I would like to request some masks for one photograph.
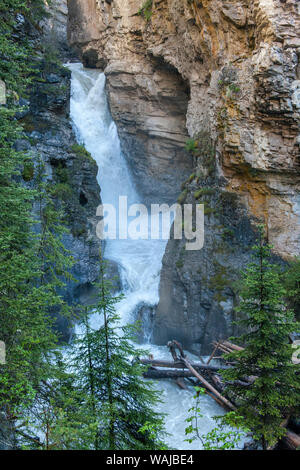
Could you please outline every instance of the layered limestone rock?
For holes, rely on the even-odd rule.
[[[160,201],[173,199],[180,182],[186,181],[180,201],[202,202],[206,204],[206,239],[204,249],[198,252],[184,252],[184,242],[170,240],[164,260],[161,281],[161,298],[156,315],[154,334],[155,340],[162,343],[181,332],[186,345],[206,351],[211,339],[231,334],[232,309],[237,300],[232,286],[238,271],[250,259],[247,250],[254,238],[252,227],[258,219],[265,223],[269,240],[274,246],[274,252],[282,258],[290,258],[299,255],[300,239],[299,153],[300,69],[300,3],[296,0],[157,0],[148,3],[142,0],[69,0],[69,41],[79,49],[86,65],[104,68],[108,81],[108,91],[112,114],[117,123],[123,148],[145,194],[150,198],[156,193]],[[186,126],[190,136],[195,138],[193,157],[194,171],[190,171],[190,162],[184,152],[184,145],[187,135]],[[211,143],[211,150],[206,152],[207,135]],[[213,191],[199,194],[205,188]],[[191,179],[186,180],[187,173],[192,173]]]
[[[134,175],[137,186],[146,201],[152,203],[173,202],[179,194],[181,181],[188,176],[192,168],[192,160],[185,150],[185,143],[188,136],[186,125],[186,116],[189,98],[189,85],[174,66],[162,56],[156,56],[148,53],[146,43],[143,38],[145,27],[145,20],[137,14],[142,2],[112,2],[80,1],[69,1],[69,39],[71,44],[81,48],[83,62],[86,66],[103,68],[107,77],[107,87],[112,115],[118,127],[123,151]]]

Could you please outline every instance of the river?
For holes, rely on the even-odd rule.
[[[98,165],[98,180],[100,185],[102,202],[118,208],[119,196],[127,196],[128,206],[132,204],[143,203],[143,199],[136,190],[131,174],[121,150],[116,126],[110,114],[105,89],[105,75],[97,70],[86,69],[79,63],[67,64],[72,73],[70,113],[78,142],[84,145]],[[166,240],[123,240],[106,240],[105,251],[105,258],[117,262],[121,276],[122,290],[125,296],[118,305],[118,311],[123,325],[136,320],[136,313],[140,306],[147,306],[149,313],[157,305],[159,298],[159,284],[162,259],[166,245]],[[190,444],[186,442],[185,429],[187,425],[185,421],[189,414],[187,410],[194,405],[193,390],[180,390],[176,384],[166,380],[158,382],[156,386],[161,390],[163,402],[158,407],[161,412],[166,413],[166,429],[170,435],[167,442],[170,447],[181,450],[190,449],[200,449],[199,441]],[[199,421],[200,433],[204,434],[210,431],[215,425],[213,416],[225,413],[212,398],[206,395],[201,400],[201,409],[204,417]],[[144,318],[144,345],[157,358],[171,358],[166,347],[161,347],[151,344],[151,322],[149,318]]]

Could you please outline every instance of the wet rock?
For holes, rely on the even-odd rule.
[[[10,424],[10,423],[6,421],[4,413],[0,412],[0,450],[12,450],[16,449],[15,435],[13,431],[13,427]]]
[[[187,137],[185,123],[190,136],[207,129],[218,145],[220,172],[227,178],[228,190],[239,194],[251,217],[263,219],[267,226],[270,239],[277,253],[284,257],[299,255],[300,235],[298,192],[300,188],[298,175],[300,170],[298,89],[299,73],[299,51],[298,36],[300,17],[297,2],[291,1],[286,2],[257,0],[253,2],[222,0],[191,2],[187,0],[154,1],[149,22],[137,14],[140,7],[136,0],[115,0],[110,6],[103,0],[96,2],[75,1],[69,2],[69,41],[85,55],[90,53],[106,63],[107,86],[112,114],[117,124],[123,148],[142,194],[159,202],[170,201],[178,194],[179,183],[184,181],[192,163],[184,156],[183,147]]]
[[[138,328],[135,337],[137,342],[141,344],[148,343],[152,338],[153,326],[154,314],[155,310],[154,307],[149,305],[144,302],[139,303],[133,313],[133,319],[137,322]]]
[[[64,235],[63,240],[64,245],[74,258],[74,265],[71,271],[74,280],[67,282],[67,287],[62,293],[69,304],[74,304],[83,299],[85,304],[89,304],[88,294],[92,289],[86,288],[98,279],[99,269],[99,250],[101,243],[96,234],[95,228],[98,221],[96,217],[96,209],[101,202],[99,186],[97,182],[97,165],[88,153],[79,151],[75,135],[71,125],[69,116],[71,72],[60,63],[68,54],[66,38],[66,27],[67,17],[66,0],[55,0],[51,4],[51,15],[47,21],[42,23],[39,35],[36,40],[39,45],[48,41],[49,51],[53,47],[56,51],[55,57],[47,51],[35,62],[36,78],[30,91],[30,100],[25,103],[28,109],[25,115],[21,114],[18,117],[23,126],[29,140],[21,139],[17,141],[16,148],[21,151],[28,150],[33,157],[33,167],[32,172],[24,177],[27,185],[34,188],[35,184],[35,167],[37,157],[42,158],[45,166],[46,179],[53,192],[57,208],[64,210],[66,227],[70,231]],[[56,318],[56,326],[60,333],[62,341],[68,341],[72,334],[72,323],[59,315],[55,310],[52,315]],[[38,219],[38,210],[34,206],[33,215]],[[85,204],[81,202],[84,194]],[[37,223],[35,230],[40,230]]]
[[[103,0],[96,2],[73,0],[70,4],[69,40],[85,55],[90,53],[106,63],[107,87],[112,114],[117,124],[122,146],[141,192],[147,200],[176,202],[180,183],[184,186],[180,199],[196,203],[194,192],[213,186],[216,190],[207,203],[205,247],[198,252],[185,252],[184,241],[169,240],[164,258],[161,277],[160,298],[154,325],[154,338],[161,344],[175,337],[193,350],[202,344],[202,353],[208,352],[211,341],[232,334],[233,309],[238,301],[233,285],[249,259],[249,248],[254,240],[253,226],[259,221],[264,222],[275,253],[285,259],[299,256],[300,244],[300,179],[300,138],[298,97],[299,67],[299,37],[300,20],[298,4],[293,0],[285,2],[258,0],[253,2],[213,0],[193,1],[184,0],[154,1],[149,21],[137,14],[141,4],[135,0],[114,0],[111,5]],[[188,134],[201,146],[207,133],[214,143],[215,150],[211,159],[201,150],[191,161],[184,157],[184,144]],[[185,184],[191,174],[197,174],[192,183]]]

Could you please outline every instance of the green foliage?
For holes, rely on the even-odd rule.
[[[0,367],[0,408],[6,410],[8,417],[19,413],[21,409],[30,405],[35,396],[40,381],[46,379],[48,375],[47,357],[56,349],[57,337],[53,329],[54,318],[52,311],[67,313],[68,309],[56,289],[64,286],[62,276],[72,264],[64,249],[60,238],[64,230],[60,222],[59,214],[49,199],[42,183],[37,183],[35,191],[30,191],[14,181],[12,175],[16,174],[16,170],[8,165],[5,159],[6,153],[2,147],[1,151],[0,170],[3,178],[0,187],[0,202],[2,206],[2,216],[0,224],[0,245],[1,249],[0,260],[3,269],[0,281],[1,296],[0,301],[1,339],[6,343],[7,363]],[[32,200],[39,206],[39,232],[34,234],[32,228],[35,224],[30,215]],[[11,158],[10,163],[16,158],[20,160],[21,156],[10,148],[8,154]],[[7,134],[0,127],[0,138]]]
[[[294,309],[296,316],[299,321],[300,317],[300,259],[296,259],[291,262],[282,277],[283,283],[285,288],[288,301]]]
[[[287,309],[284,300],[286,293],[281,281],[279,271],[276,265],[270,263],[271,247],[265,242],[263,228],[259,227],[259,243],[253,247],[253,260],[242,274],[241,302],[238,311],[243,316],[239,323],[246,331],[237,341],[246,348],[241,351],[228,355],[227,359],[234,363],[234,367],[221,373],[225,380],[229,381],[228,390],[237,397],[239,404],[239,415],[243,416],[245,425],[252,431],[255,439],[260,441],[264,449],[275,444],[285,433],[285,429],[280,425],[288,412],[299,405],[299,377],[296,373],[297,366],[292,363],[293,350],[289,340],[289,334],[299,330],[299,323],[295,323],[293,313]],[[240,386],[239,379],[252,376],[257,378],[247,387]],[[236,425],[236,414],[227,417],[226,422],[232,425]]]
[[[191,152],[193,153],[197,151],[198,147],[198,142],[194,139],[188,138],[185,145],[185,149],[189,152]]]
[[[33,24],[38,21],[45,15],[44,4],[42,0],[0,0],[0,57],[1,61],[0,72],[0,77],[6,84],[9,96],[11,102],[15,101],[20,95],[24,95],[33,78],[34,69],[33,64],[35,54],[33,45],[28,38],[23,38],[20,41],[15,33],[22,21],[22,14],[25,21],[29,20]]]
[[[147,22],[151,20],[152,14],[153,0],[146,0],[144,4],[138,13],[139,15],[144,17],[145,18]]]
[[[62,228],[59,213],[55,211],[42,182],[39,170],[35,171],[32,161],[26,153],[16,151],[14,145],[17,139],[24,138],[21,127],[15,117],[16,111],[20,110],[17,104],[18,97],[25,94],[33,79],[32,64],[36,56],[34,49],[26,38],[19,39],[16,33],[23,15],[32,23],[38,21],[43,10],[43,2],[38,0],[0,0],[0,78],[5,81],[8,91],[7,107],[0,107],[0,202],[1,208],[0,231],[0,261],[1,265],[0,280],[0,338],[6,344],[6,365],[0,365],[0,409],[10,423],[15,424],[26,412],[32,404],[42,381],[48,379],[51,372],[51,356],[56,349],[58,339],[53,329],[56,313],[68,310],[57,290],[64,285],[60,276],[68,269],[68,256],[65,255],[61,241]],[[25,181],[33,180],[36,184],[34,190],[28,189],[22,180],[22,176]],[[31,214],[33,203],[39,212],[36,221]]]
[[[62,183],[50,186],[45,179],[44,168],[44,163],[38,158],[37,167],[37,172],[36,187],[38,191],[39,222],[41,228],[38,240],[38,252],[42,262],[43,282],[54,283],[56,287],[64,287],[66,282],[74,279],[70,274],[70,270],[73,264],[73,259],[70,253],[64,248],[63,237],[68,231],[62,222],[64,215],[63,211],[59,209],[53,197],[65,197],[70,194],[70,189],[69,185]],[[64,304],[66,314],[68,310]]]
[[[185,202],[188,192],[188,191],[186,188],[183,192],[182,190],[182,193],[179,195],[177,203],[178,202],[179,204],[183,204]]]
[[[232,239],[234,237],[234,233],[232,229],[226,228],[224,228],[222,235],[223,240],[230,239]]]
[[[71,147],[72,152],[73,152],[77,155],[82,158],[85,158],[95,163],[91,155],[85,148],[83,145],[75,144],[74,143]]]
[[[243,431],[239,430],[228,430],[225,425],[219,422],[219,426],[208,433],[202,436],[203,450],[233,450],[237,448],[241,442],[243,435]],[[219,418],[214,418],[217,420]]]
[[[69,170],[65,167],[60,164],[59,166],[55,168],[55,175],[57,180],[61,183],[65,184],[69,184],[70,182]]]
[[[93,311],[98,313],[103,325],[94,329],[91,325],[88,312],[86,310],[81,321],[82,334],[78,335],[71,351],[72,365],[76,378],[76,388],[87,397],[87,404],[98,428],[94,434],[93,448],[97,450],[137,450],[163,448],[161,438],[164,434],[162,417],[152,410],[158,400],[158,393],[153,390],[151,383],[144,381],[142,375],[144,368],[139,362],[138,357],[146,352],[135,349],[132,343],[137,329],[133,326],[119,326],[120,319],[116,312],[116,306],[122,297],[111,295],[111,283],[105,280],[105,265],[102,259],[100,282],[98,286],[99,296],[98,303],[92,307]]]
[[[240,89],[240,87],[234,83],[231,83],[229,86],[228,84],[227,93],[235,93],[235,94],[239,93]]]
[[[202,188],[198,190],[194,193],[194,195],[195,199],[199,199],[203,196],[210,196],[214,194],[215,194],[216,190],[213,188]]]
[[[205,215],[209,216],[214,214],[216,213],[216,209],[214,208],[209,207],[207,204],[205,204],[204,209],[204,215]]]
[[[196,404],[188,410],[191,415],[185,420],[188,424],[185,430],[185,434],[189,436],[186,440],[187,442],[192,443],[198,440],[201,443],[203,450],[232,450],[236,448],[240,442],[245,429],[242,429],[242,423],[240,419],[239,430],[228,429],[225,424],[222,423],[220,417],[214,417],[215,421],[218,423],[218,427],[215,428],[207,434],[200,434],[199,422],[203,416],[200,406],[200,398],[205,394],[205,390],[199,387],[195,387],[196,394],[194,397]],[[229,416],[232,413],[228,413]]]
[[[58,183],[54,185],[52,185],[51,189],[51,193],[53,197],[60,199],[64,201],[68,200],[72,193],[72,190],[69,184],[63,183]]]
[[[93,416],[89,413],[89,409],[86,405],[86,397],[80,394],[74,386],[76,377],[68,370],[63,356],[60,351],[56,351],[51,361],[49,377],[50,379],[42,381],[39,385],[35,398],[31,406],[23,412],[22,421],[17,427],[18,443],[21,448],[27,450],[70,450],[91,449],[94,435],[96,431],[96,426]]]
[[[32,180],[34,176],[34,162],[33,164],[32,160],[25,160],[24,163],[22,175],[24,181],[28,182]]]
[[[185,146],[186,150],[192,154],[196,159],[201,159],[202,166],[208,170],[208,175],[214,171],[215,167],[215,146],[213,142],[209,132],[206,130],[202,130],[193,138],[187,140]]]
[[[181,259],[179,259],[176,263],[176,267],[179,269],[181,269],[184,265],[184,261]]]

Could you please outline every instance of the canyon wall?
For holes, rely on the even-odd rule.
[[[154,0],[152,4],[143,0],[69,0],[69,41],[79,52],[85,65],[104,69],[107,77],[107,88],[112,114],[117,124],[123,150],[136,177],[138,188],[147,200],[153,202],[174,202],[180,191],[179,202],[205,203],[205,246],[199,252],[186,252],[183,241],[169,240],[163,263],[159,302],[154,323],[154,340],[162,344],[176,335],[190,350],[209,352],[212,339],[228,336],[233,332],[234,307],[237,302],[234,284],[249,258],[249,247],[255,239],[255,222],[265,222],[268,239],[274,246],[274,255],[286,260],[299,255],[300,239],[299,151],[300,71],[300,3],[296,0]],[[184,149],[188,136],[193,137],[189,153]]]
[[[43,161],[48,194],[54,199],[55,205],[62,213],[67,231],[63,236],[63,244],[75,261],[71,271],[74,280],[67,280],[67,287],[62,291],[66,301],[71,304],[79,301],[83,303],[88,302],[92,283],[97,279],[99,271],[99,253],[100,241],[96,235],[96,208],[101,203],[100,190],[97,181],[97,165],[88,153],[81,147],[77,145],[76,137],[69,117],[70,102],[71,72],[61,64],[75,56],[67,43],[67,0],[53,0],[48,10],[49,16],[40,23],[39,28],[20,16],[18,33],[21,39],[26,36],[33,41],[38,52],[38,57],[35,62],[36,76],[29,94],[28,101],[24,100],[19,104],[26,106],[18,116],[25,132],[24,139],[19,139],[16,144],[17,150],[28,152],[32,157],[33,165],[28,164],[23,173],[24,182],[28,187],[35,188],[37,183],[39,159]],[[64,340],[68,340],[72,332],[72,322],[56,313],[56,325]],[[39,222],[39,208],[36,204],[33,209],[33,215]]]

